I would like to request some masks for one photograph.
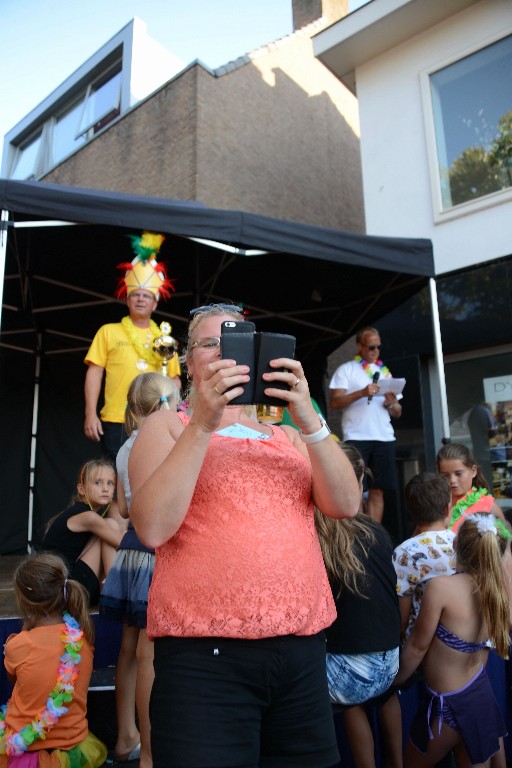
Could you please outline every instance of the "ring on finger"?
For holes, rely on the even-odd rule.
[[[216,385],[214,388],[214,390],[220,397],[222,394],[218,389]]]
[[[296,382],[291,386],[296,387],[300,382],[300,380],[297,376]]]

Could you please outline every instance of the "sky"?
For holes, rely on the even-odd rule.
[[[85,0],[0,0],[1,37],[0,76],[0,159],[5,134],[135,16],[147,23],[147,33],[186,63],[199,59],[212,69],[292,32],[292,0]],[[349,10],[354,10],[368,0],[350,0]]]

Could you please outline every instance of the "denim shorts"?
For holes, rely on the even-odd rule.
[[[398,671],[399,663],[399,647],[388,651],[362,654],[337,654],[327,653],[326,658],[327,675],[330,698],[332,702],[347,705],[357,705],[382,694],[390,687]]]

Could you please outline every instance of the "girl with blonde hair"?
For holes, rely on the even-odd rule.
[[[144,546],[140,541],[130,521],[128,529],[119,546],[117,554],[105,583],[100,600],[100,613],[103,617],[123,624],[123,632],[116,672],[116,705],[118,726],[115,755],[118,762],[140,759],[140,768],[152,768],[150,740],[149,699],[154,676],[153,667],[153,644],[149,642],[146,632],[146,616],[149,590],[154,568],[154,550]],[[118,474],[118,503],[121,516],[128,519],[131,497],[128,469],[128,457],[139,430],[147,416],[158,411],[176,410],[179,394],[178,390],[172,379],[154,371],[138,375],[132,382],[128,391],[125,415],[125,427],[129,437],[118,452],[116,463]],[[138,715],[138,728],[135,717],[135,710]]]
[[[490,641],[501,657],[508,658],[509,646],[510,606],[503,578],[503,561],[510,553],[510,541],[512,534],[508,525],[490,514],[475,513],[462,522],[455,541],[457,564],[455,575],[433,578],[427,585],[418,617],[402,653],[399,672],[395,681],[396,686],[405,682],[421,663],[426,683],[426,693],[413,722],[406,752],[406,766],[424,768],[440,761],[450,750],[457,748],[457,764],[488,765],[492,756],[499,751],[499,740],[507,731],[485,669]]]
[[[117,522],[106,516],[112,502],[116,483],[115,471],[111,462],[105,459],[93,459],[84,463],[79,472],[75,495],[71,499],[70,506],[58,514],[49,521],[42,542],[43,549],[53,552],[63,558],[70,571],[70,577],[80,582],[89,594],[90,605],[97,605],[100,595],[100,585],[108,572],[123,534]]]

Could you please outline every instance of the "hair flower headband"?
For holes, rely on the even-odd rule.
[[[495,535],[497,535],[498,532],[496,524],[496,519],[493,515],[489,514],[480,515],[476,513],[473,517],[476,523],[476,526],[479,533],[482,536],[489,532]]]

